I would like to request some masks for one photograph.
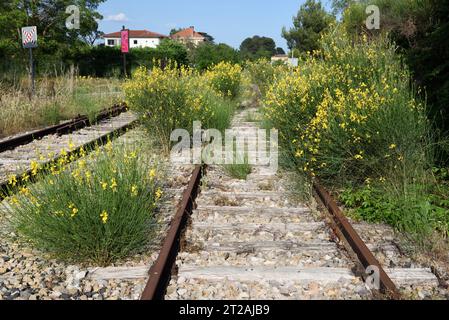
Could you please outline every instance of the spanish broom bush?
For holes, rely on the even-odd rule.
[[[348,36],[342,28],[338,27],[321,38],[321,51],[316,51],[300,63],[300,67],[276,78],[265,98],[265,117],[271,126],[279,130],[280,143],[290,163],[304,174],[317,177],[334,188],[350,188],[351,192],[370,199],[353,199],[345,193],[344,202],[360,208],[359,215],[367,220],[388,222],[398,228],[419,235],[428,234],[429,230],[436,230],[437,225],[444,225],[443,231],[449,228],[449,211],[443,207],[435,208],[435,202],[430,199],[434,193],[436,182],[430,171],[434,160],[434,139],[431,126],[426,116],[426,105],[416,97],[416,93],[410,82],[410,74],[392,44],[385,38],[381,37],[370,40],[365,37],[357,39]]]
[[[237,90],[232,86],[240,86],[238,80],[233,79],[234,71],[230,74],[233,78],[228,81],[224,72],[211,69],[207,72],[207,76],[201,74],[194,70],[183,67],[170,66],[164,69],[156,67],[150,70],[142,68],[135,71],[131,80],[125,82],[124,89],[128,105],[141,116],[141,120],[148,130],[161,144],[168,153],[171,145],[170,136],[174,129],[185,129],[192,133],[193,121],[200,121],[205,129],[212,128],[223,130],[228,127],[233,113],[235,102],[226,98],[230,89],[232,97]]]
[[[129,147],[114,148],[109,144],[103,149],[98,149],[89,156],[81,157],[74,165],[68,165],[67,155],[63,155],[59,162],[51,168],[51,174],[40,177],[38,183],[22,187],[19,193],[11,198],[9,207],[12,224],[24,238],[41,250],[65,261],[99,265],[106,265],[143,249],[151,240],[152,231],[155,225],[155,208],[162,195],[159,185],[157,167],[153,165],[139,152],[139,148]],[[10,179],[11,188],[15,183],[15,179]],[[33,174],[40,175],[36,170]]]

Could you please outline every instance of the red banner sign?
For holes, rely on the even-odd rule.
[[[128,53],[129,51],[129,30],[122,30],[121,33],[121,52],[124,53]]]

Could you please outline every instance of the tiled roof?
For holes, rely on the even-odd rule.
[[[129,38],[167,38],[167,36],[157,33],[146,30],[129,30]],[[120,32],[116,32],[103,35],[103,38],[121,38],[121,32],[119,31]]]
[[[193,27],[191,27],[182,30],[172,35],[171,37],[175,39],[184,38],[206,38],[200,33],[195,31]]]

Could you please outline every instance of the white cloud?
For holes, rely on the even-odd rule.
[[[107,21],[120,22],[124,22],[129,20],[127,16],[123,13],[119,13],[115,15],[111,15],[107,16],[105,20]]]

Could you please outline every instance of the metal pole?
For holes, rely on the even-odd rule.
[[[123,53],[123,62],[124,72],[125,78],[127,77],[126,62],[126,53]]]
[[[30,64],[30,72],[31,90],[31,94],[34,95],[35,91],[35,79],[34,64],[33,57],[32,48],[29,48]]]

